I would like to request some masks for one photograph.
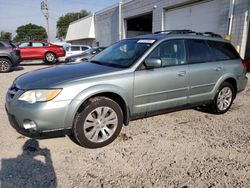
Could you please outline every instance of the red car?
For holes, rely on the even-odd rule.
[[[22,60],[41,59],[48,63],[53,63],[57,62],[57,58],[65,56],[65,51],[63,47],[61,46],[43,42],[33,42],[29,41],[27,42],[22,42],[18,43],[18,46],[20,50],[21,54],[21,58]]]

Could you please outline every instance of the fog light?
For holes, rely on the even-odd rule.
[[[35,122],[31,120],[27,120],[27,119],[23,121],[23,127],[26,129],[36,129],[37,126]]]

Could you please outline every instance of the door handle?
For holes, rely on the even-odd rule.
[[[222,67],[216,67],[215,70],[217,71],[221,71],[222,69]]]
[[[186,75],[186,71],[180,71],[179,73],[178,71],[178,76],[182,77]]]

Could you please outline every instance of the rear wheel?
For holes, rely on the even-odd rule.
[[[230,108],[233,102],[235,94],[234,88],[233,88],[232,84],[228,83],[229,82],[224,82],[220,87],[215,97],[212,106],[211,104],[211,109],[213,113],[218,114],[222,114],[228,111]]]
[[[76,115],[74,124],[72,132],[73,132],[73,141],[84,147],[91,148],[97,148],[105,146],[109,144],[115,140],[119,134],[122,128],[123,122],[123,114],[121,109],[119,105],[114,101],[108,98],[104,97],[96,97],[87,101],[83,107],[81,112]]]
[[[0,58],[0,72],[5,73],[11,71],[12,64],[10,60],[5,58]]]
[[[51,52],[47,52],[45,55],[45,62],[48,63],[56,63],[57,61],[56,55],[55,54]]]

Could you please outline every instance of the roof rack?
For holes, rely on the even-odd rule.
[[[168,34],[166,35],[175,34],[188,34],[199,35],[213,37],[217,37],[222,38],[222,36],[218,34],[211,32],[207,32],[201,33],[203,32],[196,32],[191,30],[187,30],[183,29],[185,30],[167,30],[154,32],[154,34]]]

